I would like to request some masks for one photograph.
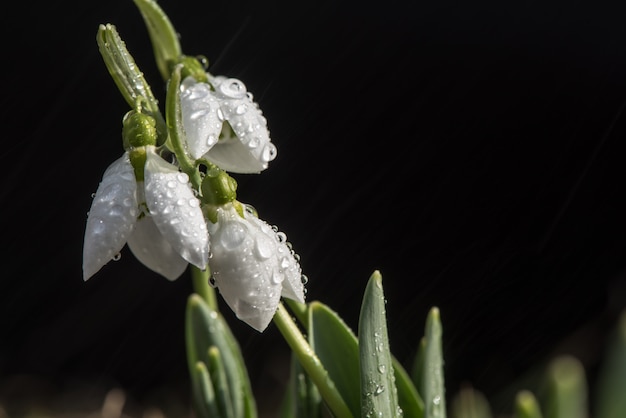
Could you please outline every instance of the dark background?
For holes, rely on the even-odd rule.
[[[184,53],[209,57],[211,72],[242,79],[263,108],[279,156],[262,175],[238,175],[239,200],[254,205],[262,218],[280,227],[292,243],[309,278],[308,298],[329,304],[356,331],[361,298],[369,275],[377,268],[383,274],[392,351],[409,368],[431,306],[441,309],[448,399],[467,383],[490,397],[495,414],[511,412],[510,385],[561,352],[576,355],[586,366],[591,388],[617,313],[626,306],[626,228],[624,195],[626,118],[626,7],[613,3],[575,1],[475,2],[309,2],[161,0],[161,5],[179,31]],[[101,2],[33,2],[17,4],[3,24],[1,194],[2,259],[0,289],[0,404],[9,412],[40,405],[49,410],[99,407],[108,388],[124,389],[129,415],[156,406],[173,416],[183,413],[189,402],[183,335],[184,307],[192,286],[187,275],[172,284],[147,270],[127,251],[85,284],[81,279],[82,236],[92,196],[105,168],[121,154],[121,118],[128,109],[104,66],[94,38],[100,23],[114,23],[158,97],[164,102],[164,91],[142,19],[131,0]],[[240,322],[221,304],[246,357],[260,412],[269,417],[281,397],[287,372],[288,347],[273,325],[261,335]]]

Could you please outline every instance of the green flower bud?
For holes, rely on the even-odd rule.
[[[181,73],[181,78],[183,81],[186,77],[191,76],[198,82],[208,83],[208,77],[206,71],[206,58],[202,57],[197,58],[188,56],[184,56],[180,59],[179,63],[184,64]]]
[[[122,133],[124,149],[129,150],[140,147],[150,145],[156,145],[157,137],[156,123],[155,119],[150,116],[132,110],[126,114],[123,120],[123,131]]]
[[[236,198],[236,191],[237,185],[236,180],[229,175],[224,171],[214,166],[209,169],[202,181],[201,188],[203,199],[204,202],[210,205],[218,206],[233,202]]]

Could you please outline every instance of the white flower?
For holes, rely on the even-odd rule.
[[[214,77],[209,80],[215,88],[213,91],[208,83],[197,82],[193,77],[186,77],[181,84],[181,114],[189,152],[194,159],[204,157],[227,172],[242,173],[258,173],[267,168],[269,162],[275,158],[277,153],[275,145],[271,142],[266,120],[257,104],[242,82],[234,78]]]
[[[183,273],[188,262],[204,270],[207,265],[209,245],[205,220],[198,201],[188,182],[188,176],[156,154],[153,146],[147,146],[143,181],[137,182],[127,151],[107,168],[95,194],[86,224],[83,252],[83,277],[86,281],[117,255],[126,243],[140,261],[149,268],[170,280],[175,280]],[[147,211],[141,209],[145,205]]]
[[[217,220],[215,224],[208,222],[208,228],[212,247],[209,263],[214,284],[237,317],[259,331],[263,331],[271,321],[280,301],[281,296],[304,303],[304,290],[300,265],[286,241],[285,235],[277,231],[250,211],[244,209],[244,218],[239,214],[233,204],[229,203],[217,209]]]

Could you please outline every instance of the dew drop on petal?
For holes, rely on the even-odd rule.
[[[247,235],[247,231],[241,224],[237,223],[228,223],[223,226],[221,230],[218,238],[222,246],[226,249],[231,250],[240,246],[244,242]]]
[[[270,142],[265,145],[261,154],[261,160],[264,162],[268,162],[273,160],[276,158],[277,152],[276,146],[272,143]]]

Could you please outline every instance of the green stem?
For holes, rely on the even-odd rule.
[[[294,353],[305,371],[317,387],[321,395],[333,413],[338,418],[352,418],[353,416],[342,398],[338,396],[338,392],[333,382],[317,356],[281,302],[273,319],[279,330]]]
[[[179,165],[182,171],[189,175],[192,184],[196,190],[200,190],[201,184],[201,175],[197,168],[194,160],[190,158],[184,145],[182,135],[184,135],[184,129],[182,125],[182,119],[180,105],[180,93],[181,73],[182,65],[177,65],[172,72],[167,91],[166,102],[166,118],[169,135],[169,144],[177,159]]]
[[[198,294],[207,304],[213,311],[218,311],[217,299],[216,297],[215,290],[209,285],[209,281],[210,273],[209,268],[202,270],[196,267],[197,266],[190,265],[194,292]]]
[[[299,302],[292,299],[285,298],[284,301],[288,306],[295,316],[298,321],[306,328],[308,324],[307,315],[308,317],[308,305]]]

